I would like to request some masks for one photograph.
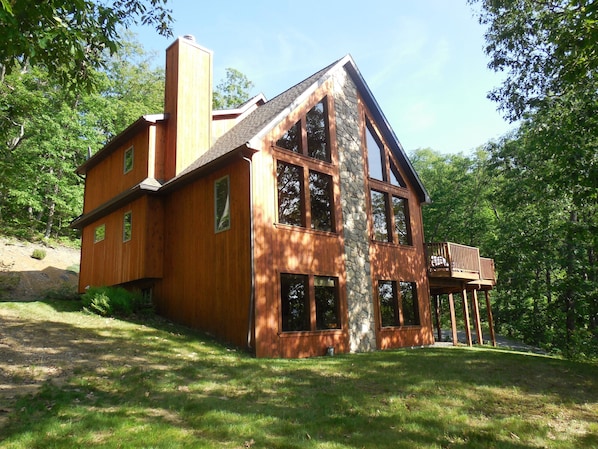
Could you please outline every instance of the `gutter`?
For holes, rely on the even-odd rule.
[[[252,160],[241,154],[242,159],[248,162],[249,166],[249,196],[250,230],[250,255],[251,277],[251,288],[249,302],[248,320],[247,339],[247,347],[252,350],[252,331],[254,323],[255,293],[255,266],[254,247],[255,249],[254,239],[255,235],[254,230],[253,207],[253,175]]]

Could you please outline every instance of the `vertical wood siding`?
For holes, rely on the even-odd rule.
[[[173,192],[165,198],[164,215],[165,219],[164,246],[165,250],[163,280],[157,284],[154,294],[159,312],[174,320],[211,333],[236,345],[244,347],[247,339],[251,278],[250,257],[249,170],[247,162],[240,159],[228,166]],[[230,197],[231,229],[215,234],[214,215],[214,181],[225,175],[230,175]]]
[[[149,129],[131,138],[99,164],[91,168],[86,175],[86,183],[84,203],[84,214],[108,201],[117,195],[136,185],[148,176],[148,159],[149,149]],[[133,169],[125,174],[124,169],[124,155],[126,150],[134,145],[134,156]]]
[[[149,278],[158,278],[162,276],[163,247],[162,236],[163,217],[161,202],[156,198],[152,198],[145,196],[84,227],[82,231],[82,255],[79,282],[79,291],[84,291],[87,286],[117,285]],[[131,240],[123,243],[123,224],[124,214],[130,211],[132,215],[132,227]],[[94,237],[95,227],[105,224],[105,236],[104,240],[94,243]]]

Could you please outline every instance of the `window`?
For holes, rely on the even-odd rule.
[[[101,225],[96,227],[94,231],[94,243],[96,243],[104,240],[105,238],[105,223]]]
[[[282,332],[286,332],[337,329],[341,328],[339,311],[338,278],[327,276],[311,276],[299,274],[288,274],[284,273],[280,275],[281,291]]]
[[[409,223],[408,208],[408,201],[404,198],[392,195],[393,206],[394,228],[396,238],[399,244],[404,245],[411,245],[411,239]]]
[[[372,229],[372,238],[376,241],[393,243],[403,245],[412,245],[408,202],[406,198],[406,185],[398,170],[390,151],[383,143],[370,121],[366,117],[365,122],[365,140],[371,191],[370,198]]]
[[[133,169],[134,155],[134,147],[132,146],[125,151],[124,156],[124,172],[125,174],[129,172]]]
[[[123,222],[123,242],[126,242],[131,240],[132,236],[132,213],[131,211],[124,213]]]
[[[230,219],[230,180],[228,175],[219,179],[214,182],[214,192],[215,214],[215,233],[230,229],[231,224]]]
[[[333,181],[331,175],[312,170],[307,170],[302,167],[281,161],[277,161],[277,170],[278,212],[278,222],[284,224],[295,226],[306,227],[316,230],[334,232],[333,195]],[[308,185],[308,196],[304,184]],[[304,178],[307,171],[307,179]],[[305,212],[309,210],[309,215]]]
[[[276,146],[300,154],[327,162],[331,162],[331,157],[329,141],[327,100],[326,97],[311,109],[280,138],[276,142]]]
[[[411,326],[420,324],[416,287],[415,283],[411,282],[382,280],[378,282],[378,293],[381,327]]]

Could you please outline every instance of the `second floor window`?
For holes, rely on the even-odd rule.
[[[412,245],[409,206],[407,198],[408,193],[406,185],[397,167],[396,161],[390,150],[376,131],[370,120],[366,116],[365,121],[365,142],[368,167],[368,181],[370,188],[370,199],[372,230],[372,240],[404,245]]]
[[[125,174],[129,172],[133,169],[134,161],[134,147],[132,146],[125,151],[124,156],[124,164],[123,171]]]
[[[281,161],[277,161],[277,170],[278,212],[278,223],[308,228],[321,231],[334,232],[333,195],[333,183],[331,175]]]

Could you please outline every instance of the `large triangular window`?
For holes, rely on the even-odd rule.
[[[331,158],[329,138],[327,100],[328,99],[324,98],[313,107],[297,122],[289,129],[276,142],[276,146],[282,148],[319,160],[330,162]]]
[[[390,155],[389,151],[379,137],[370,121],[366,118],[366,125],[365,129],[366,139],[366,148],[368,159],[368,173],[370,178],[386,182],[396,186],[405,188],[406,185]]]

